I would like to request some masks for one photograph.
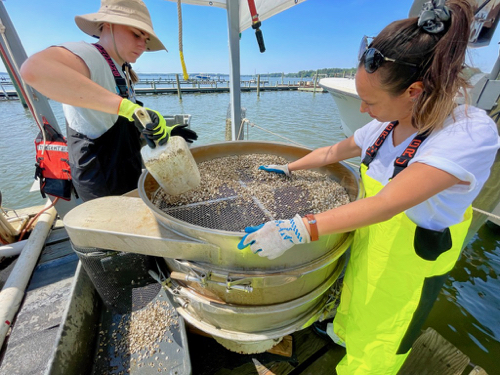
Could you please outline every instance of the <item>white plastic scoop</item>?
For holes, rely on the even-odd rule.
[[[184,138],[177,136],[171,136],[166,145],[160,145],[156,142],[156,147],[152,148],[146,145],[141,150],[141,154],[146,168],[151,174],[162,188],[170,195],[178,195],[196,188],[200,185],[200,174],[196,163],[192,155]],[[135,111],[136,116],[144,127],[151,122],[150,116],[145,108],[140,108]]]

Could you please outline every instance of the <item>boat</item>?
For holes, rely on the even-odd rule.
[[[21,308],[2,320],[2,332],[10,331],[0,357],[0,373],[86,374],[123,373],[143,374],[162,373],[178,374],[249,373],[301,374],[309,373],[328,374],[346,352],[312,330],[312,322],[333,317],[339,293],[339,280],[351,234],[330,236],[308,245],[308,251],[290,251],[290,258],[283,262],[244,258],[232,251],[241,236],[239,232],[202,227],[197,223],[206,213],[189,214],[190,206],[165,212],[156,206],[157,184],[146,171],[141,176],[138,189],[121,197],[107,197],[81,204],[47,201],[45,208],[34,208],[29,217],[38,219],[12,273],[21,268],[31,279],[17,283],[9,277],[5,285],[17,289],[14,309]],[[233,130],[233,141],[191,148],[196,161],[206,161],[217,157],[254,152],[274,154],[292,160],[310,151],[306,148],[271,142],[254,142],[235,139]],[[462,373],[470,364],[468,357],[443,341],[438,334],[430,332],[420,351],[415,347],[408,373],[422,373],[422,367],[434,366],[424,353],[435,353],[427,346],[434,341],[436,351],[444,352],[435,365],[439,374]],[[353,200],[362,194],[362,187],[354,170],[347,163],[325,167],[322,172],[342,181]],[[4,6],[0,2],[0,17],[8,30],[13,27],[6,21]],[[225,224],[230,225],[242,219],[241,211]],[[469,370],[476,375],[481,368],[472,365]]]
[[[211,80],[211,76],[209,75],[199,74],[197,74],[192,77],[197,80],[207,81]]]
[[[346,137],[349,137],[353,135],[356,129],[360,128],[372,120],[372,118],[366,113],[360,112],[361,100],[357,93],[355,85],[355,81],[354,77],[346,78],[336,77],[320,78],[319,85],[331,94],[337,106],[341,121],[341,127],[343,132]]]
[[[329,77],[320,79],[319,85],[329,92],[332,96],[337,106],[341,121],[341,127],[343,132],[346,137],[352,136],[356,130],[373,120],[368,114],[360,111],[361,104],[361,100],[356,90],[354,77],[345,78],[337,77]],[[477,99],[477,95],[481,92],[487,79],[487,74],[480,72],[470,76],[469,83],[472,87],[468,89],[468,94],[471,99]],[[461,104],[465,103],[465,95],[459,95],[456,99],[457,104]]]

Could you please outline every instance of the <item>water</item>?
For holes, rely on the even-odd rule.
[[[459,349],[470,357],[471,361],[483,367],[490,375],[499,374],[494,353],[500,353],[500,234],[484,225],[467,246],[460,261],[452,272],[435,305],[425,325],[432,327]],[[336,105],[329,94],[316,94],[294,91],[262,92],[259,99],[255,92],[242,93],[242,106],[246,108],[246,116],[251,122],[273,134],[254,127],[249,128],[248,139],[285,142],[280,136],[284,136],[291,141],[313,148],[329,145],[343,139]],[[38,130],[29,112],[17,101],[0,101],[0,189],[3,194],[3,207],[19,208],[44,204],[39,192],[27,193],[33,181],[35,153],[33,142]],[[140,97],[146,106],[167,114],[188,113],[192,115],[192,127],[199,135],[198,145],[225,141],[225,123],[230,95],[226,93],[184,94],[181,102],[176,95],[149,95]],[[62,129],[64,122],[60,103],[50,102],[59,123]]]
[[[294,142],[313,148],[331,144],[343,137],[335,103],[328,94],[316,94],[293,91],[261,92],[259,98],[255,92],[242,93],[241,102],[251,123],[275,133],[271,134],[248,125],[248,137],[246,137],[247,127],[245,127],[245,138],[253,140],[285,141],[280,135]],[[33,183],[35,156],[34,139],[39,131],[28,110],[23,108],[18,100],[1,100],[0,105],[1,110],[0,123],[0,188],[3,194],[3,207],[20,208],[43,204],[43,200],[38,192],[27,193]],[[146,95],[137,97],[146,106],[166,115],[185,113],[192,115],[191,126],[199,135],[198,145],[225,141],[225,125],[230,97],[228,93],[208,93],[206,94],[184,94],[181,102],[176,95]],[[61,105],[53,101],[49,101],[62,132],[65,136],[65,123]],[[168,75],[140,75],[145,79],[172,78]],[[285,82],[295,83],[298,79],[286,78]],[[270,78],[273,86],[277,79],[281,83],[281,78]],[[249,80],[250,76],[241,79]],[[301,103],[307,98],[307,103]]]

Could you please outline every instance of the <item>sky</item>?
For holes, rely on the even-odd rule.
[[[355,68],[360,41],[363,35],[374,36],[390,22],[407,17],[413,0],[308,0],[262,22],[261,28],[267,51],[260,53],[253,29],[247,29],[241,34],[240,46],[241,74],[289,73],[326,68]],[[49,46],[63,42],[84,40],[90,42],[97,41],[79,30],[74,21],[74,16],[96,12],[100,5],[100,0],[2,0],[28,56]],[[227,14],[225,9],[182,4],[183,48],[187,71],[191,73],[229,73],[229,60]],[[182,73],[179,52],[179,39],[176,2],[161,0],[144,0],[151,14],[155,31],[169,51],[145,52],[132,67],[139,73]],[[499,31],[496,31],[490,46],[470,50],[468,63],[479,68],[484,72],[490,71],[498,55]],[[0,72],[6,72],[5,68],[0,60]]]

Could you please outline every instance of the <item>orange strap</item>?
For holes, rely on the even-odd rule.
[[[306,214],[305,216],[308,220],[309,225],[310,229],[310,233],[311,241],[317,241],[319,238],[318,231],[317,222],[314,215],[312,214]]]

